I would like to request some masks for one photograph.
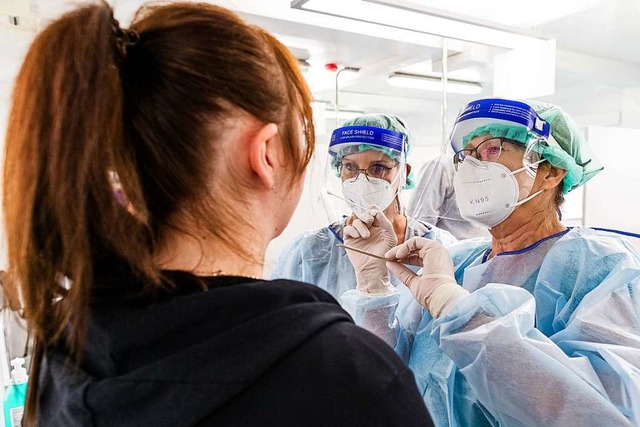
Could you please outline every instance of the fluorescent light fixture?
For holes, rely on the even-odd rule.
[[[291,8],[351,19],[354,22],[364,22],[382,25],[391,31],[401,29],[423,34],[429,34],[447,38],[509,49],[528,46],[533,42],[540,41],[544,38],[524,33],[519,27],[499,27],[495,25],[480,24],[450,17],[446,17],[420,10],[398,7],[388,2],[384,4],[377,4],[371,1],[355,0],[292,0]],[[380,34],[385,30],[381,27]]]
[[[535,7],[530,7],[523,13],[522,3],[511,0],[454,0],[364,0],[373,3],[412,10],[431,12],[443,16],[456,16],[461,17],[469,21],[493,23],[508,26],[524,28],[532,28],[557,19],[592,8],[604,2],[606,0],[536,0]]]
[[[432,91],[442,91],[442,82],[441,78],[432,76],[403,73],[392,73],[388,79],[388,83],[395,87],[407,88]],[[446,85],[447,92],[472,95],[481,93],[482,87],[480,83],[468,81],[448,79]]]
[[[330,119],[347,120],[355,118],[364,114],[364,111],[350,110],[339,110],[337,111],[329,109],[325,111],[325,119]]]

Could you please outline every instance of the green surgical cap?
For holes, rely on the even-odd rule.
[[[367,114],[348,120],[342,125],[343,127],[352,126],[369,126],[394,131],[400,133],[404,136],[404,143],[405,157],[410,152],[413,142],[413,138],[411,133],[402,119],[394,115],[386,114]],[[352,146],[346,147],[339,152],[333,159],[333,164],[336,171],[344,156],[355,153],[370,150],[380,151],[396,161],[401,161],[401,153],[391,149],[368,144],[360,144]],[[410,189],[415,186],[415,180],[413,172],[410,172],[404,188]]]
[[[559,107],[551,104],[535,101],[526,101],[540,117],[549,123],[551,135],[560,147],[556,147],[552,144],[543,147],[541,154],[548,162],[554,166],[568,171],[563,181],[563,193],[566,193],[582,185],[598,173],[604,169],[603,165],[596,159],[587,142],[575,121],[563,110]]]
[[[563,183],[562,191],[565,194],[583,184],[602,170],[603,166],[594,156],[577,124],[566,112],[559,107],[551,104],[535,101],[526,101],[542,119],[548,122],[550,126],[550,134],[560,147],[554,145],[552,140],[549,145],[536,145],[532,148],[551,164],[556,167],[567,171]],[[490,134],[495,137],[500,137],[512,140],[520,143],[527,147],[538,140],[537,135],[524,127],[499,123],[492,123],[478,128],[463,138],[463,146],[467,145],[470,140],[478,136]]]

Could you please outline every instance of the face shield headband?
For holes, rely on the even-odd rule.
[[[482,99],[471,103],[461,110],[455,123],[450,136],[450,143],[455,153],[460,151],[469,140],[478,134],[482,129],[486,129],[490,133],[500,132],[500,134],[492,136],[507,138],[522,143],[526,148],[531,141],[542,139],[548,141],[550,137],[550,124],[539,117],[533,108],[523,102],[501,99]]]
[[[329,154],[334,158],[340,157],[341,153],[348,149],[353,148],[351,152],[364,151],[364,149],[359,150],[355,147],[363,146],[377,149],[382,152],[399,161],[406,163],[406,143],[404,135],[398,132],[371,126],[346,126],[333,131],[329,147]]]

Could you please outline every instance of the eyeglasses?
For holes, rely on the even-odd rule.
[[[339,164],[340,172],[342,177],[348,179],[357,177],[360,173],[364,173],[366,177],[382,178],[388,174],[392,169],[396,167],[399,163],[397,163],[392,166],[388,166],[381,164],[377,163],[372,165],[367,168],[363,169],[358,168],[357,164],[353,163],[346,162]]]
[[[469,149],[467,148],[457,151],[454,155],[454,159],[453,159],[456,170],[458,169],[458,165],[463,162],[466,156],[471,156],[482,161],[496,161],[500,156],[503,150],[504,143],[509,141],[503,138],[490,138],[480,143],[477,147]]]

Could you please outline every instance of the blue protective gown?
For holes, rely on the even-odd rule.
[[[436,426],[617,426],[640,425],[640,253],[621,237],[587,228],[576,228],[550,237],[519,251],[502,253],[487,261],[490,239],[467,240],[449,248],[454,262],[456,281],[472,293],[447,308],[443,315],[435,321],[426,311],[417,331],[409,362]]]
[[[343,243],[343,230],[346,219],[320,229],[308,232],[298,237],[284,250],[272,275],[272,279],[280,278],[300,281],[316,285],[325,290],[337,299],[352,316],[357,324],[369,330],[384,340],[395,349],[397,353],[407,361],[415,331],[422,317],[423,308],[416,302],[411,293],[402,283],[392,276],[391,281],[397,292],[386,296],[367,297],[360,295],[355,291],[356,285],[355,271],[344,249],[336,246]],[[413,237],[423,237],[438,241],[446,247],[458,241],[450,233],[427,223],[408,218],[405,239]]]

